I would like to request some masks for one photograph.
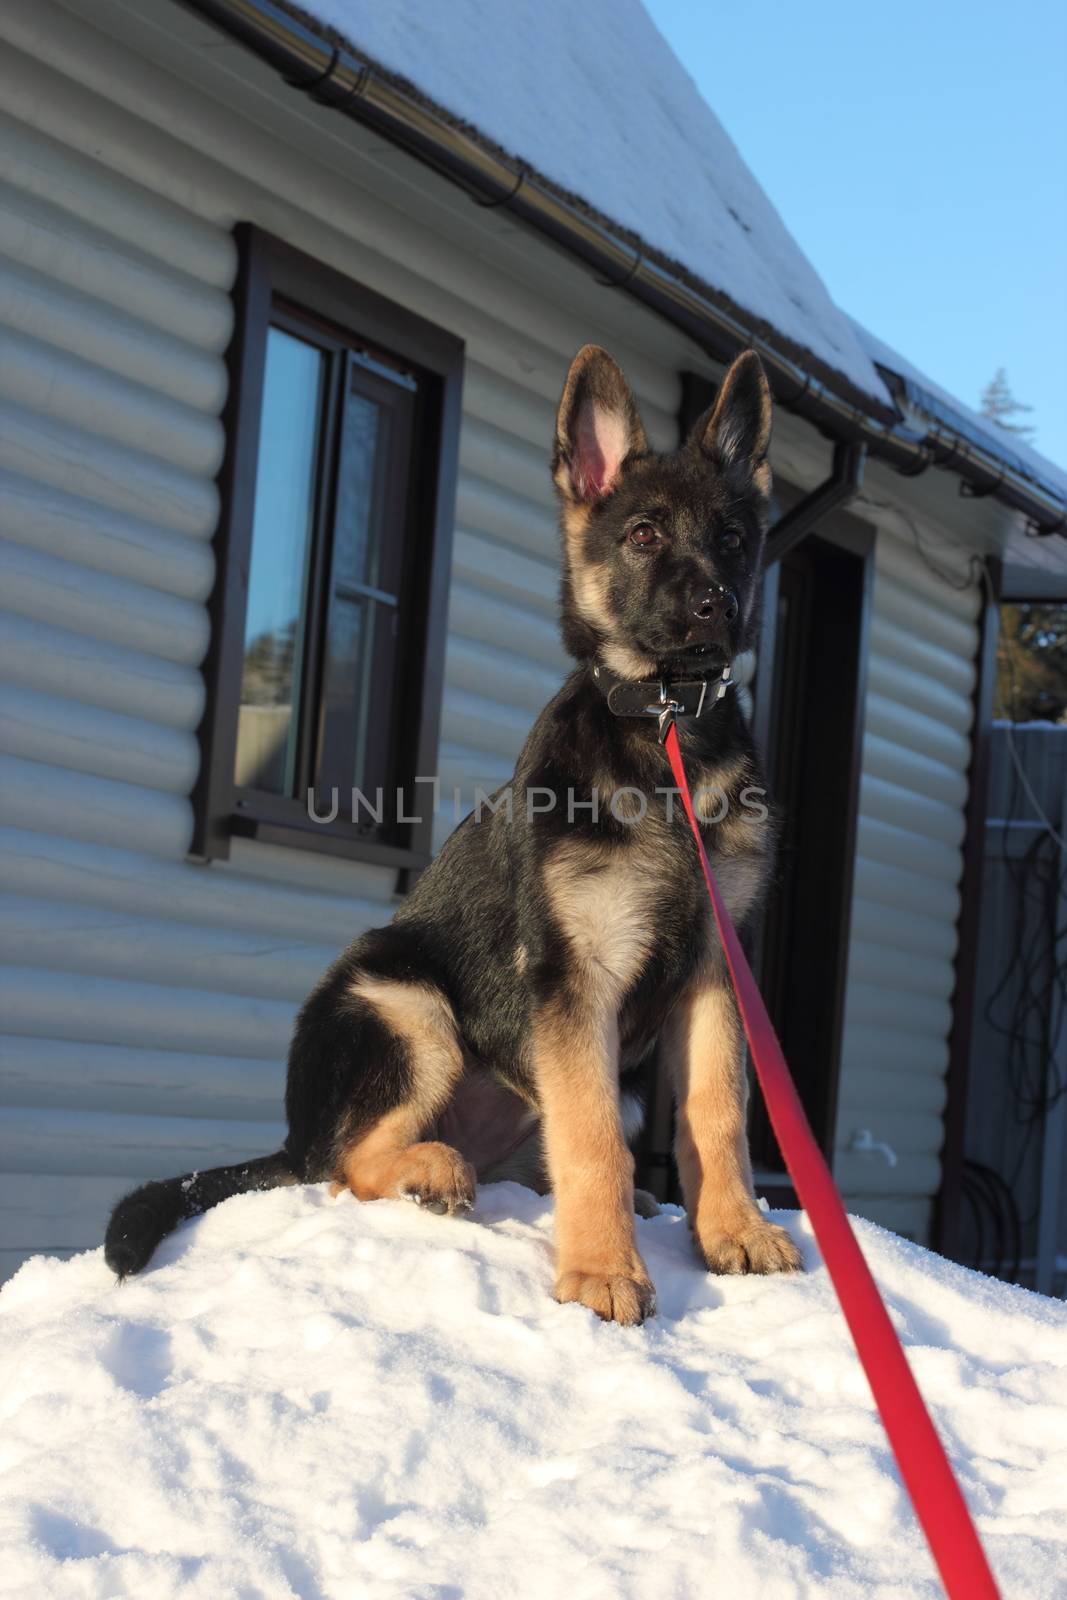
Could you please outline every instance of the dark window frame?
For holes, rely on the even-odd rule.
[[[216,578],[209,604],[211,638],[204,666],[206,706],[199,730],[200,770],[192,795],[194,820],[190,854],[203,859],[227,859],[235,836],[398,868],[402,884],[428,864],[432,850],[432,798],[429,786],[412,787],[413,777],[433,775],[437,765],[453,534],[464,346],[460,339],[248,223],[234,229],[240,262],[234,291],[235,327],[227,357],[230,387],[224,418],[226,453],[218,480],[222,512],[215,540]],[[268,330],[295,313],[303,324],[318,322],[342,340],[383,350],[418,373],[410,517],[405,549],[405,601],[394,717],[398,768],[408,808],[388,839],[372,837],[346,819],[345,796],[335,823],[313,823],[303,800],[238,789],[234,771]],[[323,537],[314,540],[317,564],[308,589],[309,624],[317,648],[321,645],[329,597]],[[301,685],[298,739],[305,740],[320,692],[319,662]],[[319,471],[317,518],[326,518],[332,538],[334,508],[323,499],[333,482]],[[324,429],[335,428],[339,406],[324,407]],[[323,442],[322,457],[338,448],[335,437]]]

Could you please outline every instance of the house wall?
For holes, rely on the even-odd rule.
[[[939,1181],[960,889],[981,591],[970,562],[935,534],[870,505],[860,509],[881,522],[877,536],[848,980],[834,1170],[853,1210],[920,1240],[926,1240]],[[897,1161],[851,1148],[864,1130],[891,1150]]]
[[[391,913],[393,876],[386,871],[237,840],[228,864],[187,861],[215,527],[236,220],[249,219],[463,337],[467,359],[440,767],[444,788],[494,784],[509,772],[528,725],[565,670],[556,630],[556,534],[545,456],[562,375],[574,349],[591,337],[611,346],[632,378],[654,444],[673,442],[682,366],[708,364],[686,341],[491,213],[481,212],[375,139],[310,109],[242,59],[239,80],[177,6],[10,1],[0,12],[0,338],[0,558],[4,567],[0,649],[4,696],[2,795],[4,1027],[0,1097],[0,1271],[28,1252],[94,1246],[114,1196],[142,1178],[235,1159],[276,1146],[285,1049],[295,1007],[344,942]],[[857,1121],[901,1152],[894,1170],[842,1151],[838,1167],[860,1210],[920,1233],[935,1186],[959,842],[974,597],[942,596],[909,546],[889,529],[880,536],[856,917],[839,1147]]]

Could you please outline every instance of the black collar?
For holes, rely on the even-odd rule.
[[[721,700],[731,682],[731,665],[727,665],[717,672],[678,678],[669,677],[635,680],[623,678],[603,664],[593,664],[591,669],[594,682],[606,699],[609,708],[616,716],[661,719],[665,711],[673,710],[674,716],[700,718]]]

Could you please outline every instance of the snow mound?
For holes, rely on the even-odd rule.
[[[509,1183],[482,1189],[473,1221],[438,1218],[400,1201],[361,1206],[316,1187],[238,1197],[173,1236],[144,1277],[116,1287],[98,1251],[66,1261],[34,1257],[0,1293],[0,1594],[73,1597],[416,1597],[420,1600],[590,1600],[619,1596],[889,1597],[934,1600],[941,1592],[803,1215],[781,1214],[806,1254],[806,1277],[718,1279],[698,1270],[679,1211],[639,1224],[640,1243],[659,1291],[660,1315],[641,1329],[622,1329],[552,1301],[551,1203]],[[971,1504],[1005,1596],[1041,1600],[1067,1591],[1067,1307],[955,1267],[863,1221],[857,1228]]]

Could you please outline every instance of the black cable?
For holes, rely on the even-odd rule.
[[[964,1169],[969,1180],[983,1188],[998,1218],[996,1276],[1006,1276],[1011,1283],[1017,1281],[1022,1259],[1022,1224],[1012,1190],[999,1172],[982,1162],[966,1157]],[[1008,1250],[1002,1247],[1007,1234]]]
[[[1006,1218],[999,1192],[989,1184],[987,1174],[988,1170],[976,1163],[969,1163],[967,1176],[977,1195],[986,1206],[992,1220],[993,1246],[990,1259],[993,1275],[1000,1276],[1005,1266],[1005,1240]]]
[[[979,1270],[984,1256],[985,1231],[974,1184],[964,1172],[961,1184],[961,1194],[970,1212],[975,1234],[975,1249],[968,1264]]]

